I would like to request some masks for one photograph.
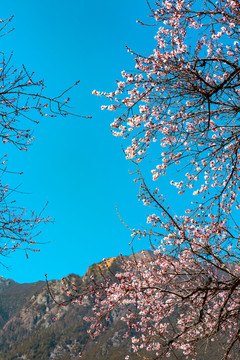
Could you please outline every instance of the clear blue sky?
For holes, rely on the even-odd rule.
[[[40,246],[41,253],[30,253],[28,261],[22,251],[17,252],[2,260],[10,269],[1,268],[1,275],[19,282],[30,282],[44,279],[44,274],[48,273],[50,279],[63,277],[71,273],[84,274],[88,266],[105,258],[131,252],[129,247],[130,233],[121,223],[115,209],[116,202],[123,218],[130,227],[145,225],[147,211],[137,200],[138,187],[128,173],[130,164],[125,160],[121,148],[122,140],[112,137],[109,124],[113,121],[114,113],[100,110],[100,105],[105,103],[105,99],[92,96],[92,90],[110,91],[115,89],[115,79],[121,79],[121,71],[135,68],[132,56],[125,50],[125,43],[137,52],[150,54],[155,43],[153,36],[156,29],[142,26],[136,23],[137,18],[145,21],[149,12],[145,0],[99,1],[67,0],[43,0],[38,2],[30,0],[9,0],[1,4],[1,18],[9,17],[14,14],[12,25],[16,29],[7,36],[1,39],[1,50],[9,54],[14,53],[12,63],[17,66],[24,64],[29,71],[35,71],[37,78],[43,78],[47,86],[47,95],[54,96],[79,79],[82,83],[70,93],[73,112],[84,115],[92,115],[92,121],[71,117],[64,119],[45,119],[33,130],[36,140],[27,153],[1,147],[1,152],[9,152],[9,170],[24,171],[24,176],[8,178],[9,183],[22,184],[21,190],[30,193],[18,197],[19,203],[29,209],[41,210],[48,200],[49,204],[45,213],[55,218],[55,223],[42,227],[42,234],[38,240],[47,243]],[[148,247],[147,243],[135,242],[135,251]]]

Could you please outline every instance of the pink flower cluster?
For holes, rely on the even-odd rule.
[[[183,353],[187,359],[196,359],[197,344],[206,340],[217,341],[223,332],[223,359],[227,359],[236,350],[240,340],[240,291],[239,242],[240,234],[238,193],[240,189],[240,71],[239,53],[240,33],[240,4],[238,0],[207,1],[173,0],[156,0],[151,12],[157,26],[156,47],[150,56],[144,57],[134,53],[136,65],[135,72],[128,73],[124,71],[116,91],[109,94],[94,92],[108,98],[113,105],[108,110],[114,109],[118,115],[112,124],[113,134],[130,140],[125,150],[126,158],[136,165],[137,181],[140,185],[139,199],[155,210],[147,219],[148,229],[133,231],[133,237],[148,237],[155,251],[127,260],[123,258],[123,271],[103,279],[103,283],[94,282],[88,294],[94,295],[93,317],[86,319],[91,322],[90,335],[95,338],[104,328],[103,321],[109,320],[113,311],[118,308],[127,309],[122,319],[132,331],[126,336],[131,336],[133,352],[147,350],[153,358],[164,359],[176,350]],[[182,198],[182,212],[178,215],[166,203],[167,194],[161,194],[146,183],[147,176],[143,175],[144,159],[155,163],[151,171],[153,180],[160,184],[161,177],[174,169],[177,179],[171,179],[171,184]],[[155,154],[158,143],[159,153]],[[80,290],[79,299],[83,297]]]

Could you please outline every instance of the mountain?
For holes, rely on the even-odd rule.
[[[59,307],[57,303],[64,300],[61,281],[55,280],[50,281],[49,285],[54,296],[55,302],[50,295],[45,282],[41,281],[30,284],[19,284],[14,281],[0,277],[0,360],[14,360],[18,359],[27,360],[74,360],[79,359],[79,354],[87,340],[88,324],[82,318],[91,314],[91,303],[87,299],[83,306],[73,305],[65,307]],[[121,360],[125,358],[126,354],[130,354],[130,360],[140,359],[137,355],[131,352],[131,342],[121,337],[126,331],[126,326],[120,319],[124,311],[123,309],[112,313],[110,325],[106,331],[93,341],[88,341],[82,360]],[[98,279],[101,275],[99,269],[103,272],[107,271],[103,263],[91,265],[83,277],[73,274],[69,275],[65,280],[70,283],[74,283],[78,286],[86,286],[90,281],[90,276],[94,275]],[[220,346],[215,346],[200,355],[198,360],[213,360],[220,359]],[[121,257],[107,259],[108,265],[114,273],[121,271]]]
[[[30,284],[20,284],[8,279],[0,278],[0,360],[13,360],[17,359],[32,360],[44,360],[51,359],[62,360],[79,359],[79,353],[84,345],[88,337],[87,330],[89,324],[82,320],[84,316],[90,315],[91,305],[88,301],[82,308],[77,305],[73,305],[66,307],[59,307],[53,300],[50,295],[45,282],[41,281]],[[130,349],[130,342],[126,340],[122,341],[121,336],[125,331],[123,325],[119,320],[120,314],[116,314],[112,319],[112,326],[101,336],[95,341],[89,341],[88,345],[82,359],[87,360],[91,360],[95,358],[101,360],[117,360],[123,357]],[[90,277],[93,273],[96,277],[100,277],[99,266],[104,269],[104,263],[91,265],[84,277],[72,274],[67,277],[67,281],[72,282],[79,286],[85,285],[90,281]],[[49,285],[56,301],[60,302],[64,300],[61,281],[55,280],[49,282]],[[114,271],[120,271],[120,258],[113,258],[107,260]]]

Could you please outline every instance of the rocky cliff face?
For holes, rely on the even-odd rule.
[[[87,339],[87,333],[88,325],[83,319],[84,316],[90,315],[91,305],[87,300],[84,306],[73,305],[65,307],[59,307],[56,302],[60,302],[64,300],[61,281],[54,280],[49,282],[50,287],[56,301],[55,303],[50,295],[45,282],[38,282],[30,284],[18,284],[12,280],[8,280],[0,277],[0,360],[12,360],[19,359],[30,360],[34,359],[39,360],[60,360],[79,359],[79,354]],[[125,331],[123,325],[119,319],[120,314],[115,313],[112,319],[112,327],[110,328],[94,342],[89,341],[84,354],[83,359],[88,360],[95,358],[101,360],[116,360],[124,358],[124,354],[128,352],[130,348],[130,343],[120,337]],[[68,282],[73,282],[79,286],[86,285],[89,279],[92,274],[96,277],[100,276],[99,267],[104,268],[104,263],[98,265],[94,264],[88,270],[84,277],[76,275],[70,275],[66,278]],[[119,258],[108,259],[110,267],[115,271],[120,271],[120,262]]]
[[[32,284],[21,284],[0,277],[0,360],[13,360],[17,359],[28,360],[74,360],[79,359],[79,355],[87,339],[88,324],[82,318],[91,314],[91,304],[87,299],[83,306],[74,305],[60,308],[57,303],[64,300],[61,281],[56,280],[48,282],[54,295],[55,303],[50,295],[45,282],[40,281]],[[139,360],[138,356],[131,352],[131,342],[121,336],[127,331],[120,319],[124,310],[113,312],[109,328],[94,341],[88,341],[82,360],[121,360],[125,358],[126,354],[130,354],[130,360]],[[72,274],[67,277],[66,280],[79,286],[88,284],[91,274],[97,279],[101,276],[99,268],[104,273],[104,263],[91,265],[83,277]],[[220,359],[221,343],[219,339],[219,344],[214,343],[211,348],[203,347],[197,360],[213,360]],[[121,271],[121,261],[119,257],[106,260],[114,273]]]

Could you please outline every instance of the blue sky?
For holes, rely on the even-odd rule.
[[[73,117],[52,119],[44,118],[39,125],[34,128],[35,141],[27,153],[19,152],[15,149],[1,146],[1,151],[9,153],[9,170],[25,171],[21,177],[14,176],[8,179],[8,183],[21,184],[21,190],[29,194],[18,196],[19,205],[39,211],[49,202],[45,214],[53,217],[55,222],[41,228],[42,234],[37,240],[46,244],[40,245],[41,253],[30,253],[29,260],[21,250],[2,260],[8,266],[8,270],[1,268],[1,275],[19,282],[30,282],[44,279],[44,274],[48,273],[50,279],[63,277],[70,273],[84,274],[88,266],[105,258],[132,252],[129,247],[130,233],[119,220],[115,207],[116,202],[120,213],[128,225],[135,228],[146,223],[147,210],[137,200],[138,187],[128,173],[130,165],[125,159],[121,149],[122,140],[112,136],[109,124],[113,121],[114,113],[100,110],[100,106],[105,103],[105,99],[92,96],[92,90],[110,91],[115,89],[115,80],[121,80],[121,70],[129,70],[134,68],[134,61],[125,48],[126,44],[137,52],[150,54],[155,44],[153,37],[156,29],[142,26],[136,23],[137,19],[146,20],[149,12],[145,0],[99,1],[54,0],[37,2],[28,0],[9,0],[1,5],[1,18],[15,16],[11,24],[16,29],[1,40],[1,50],[9,54],[13,51],[13,63],[16,67],[24,64],[29,71],[35,71],[37,78],[44,79],[47,86],[46,95],[54,96],[71,85],[77,80],[81,81],[79,86],[70,93],[71,104],[75,113],[92,116],[92,120]],[[136,251],[149,246],[142,241],[133,243]]]

